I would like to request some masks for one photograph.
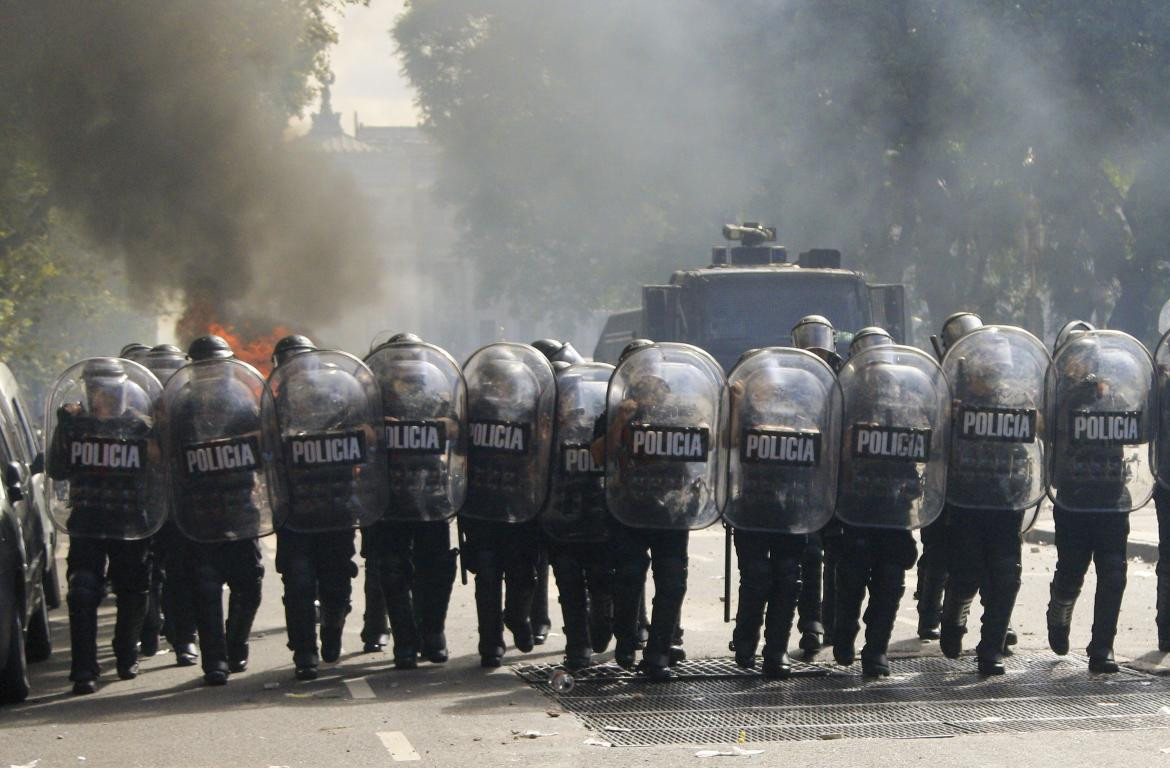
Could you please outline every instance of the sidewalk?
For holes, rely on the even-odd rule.
[[[1127,550],[1130,558],[1138,558],[1149,563],[1156,563],[1158,559],[1158,528],[1154,504],[1151,502],[1144,507],[1130,514],[1130,533]],[[1034,527],[1025,534],[1024,541],[1031,543],[1055,544],[1055,537],[1051,502],[1046,500],[1043,504],[1039,518]]]

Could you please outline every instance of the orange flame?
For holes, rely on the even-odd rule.
[[[274,346],[282,338],[292,333],[287,327],[278,325],[265,335],[251,339],[245,339],[238,333],[233,325],[212,321],[207,328],[207,333],[221,336],[230,344],[237,358],[255,367],[266,377],[272,372],[271,356]]]

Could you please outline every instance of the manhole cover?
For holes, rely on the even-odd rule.
[[[896,658],[893,677],[874,681],[862,679],[856,666],[847,671],[829,664],[794,663],[793,679],[768,682],[757,673],[737,668],[731,659],[688,660],[678,667],[679,678],[665,683],[649,683],[610,663],[576,673],[573,690],[558,694],[548,685],[552,665],[515,665],[515,673],[582,719],[585,725],[616,746],[731,743],[848,738],[936,738],[963,734],[1074,730],[1125,730],[1170,727],[1170,681],[1126,668],[1114,676],[1089,675],[1084,657],[1045,654],[1010,656],[1006,676],[983,679],[974,674],[971,658],[953,661],[938,657]]]

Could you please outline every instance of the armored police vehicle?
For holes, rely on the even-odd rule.
[[[838,352],[845,356],[854,331],[873,324],[887,329],[898,343],[911,343],[903,284],[869,285],[861,273],[841,268],[841,254],[838,250],[814,249],[801,253],[793,263],[784,247],[775,245],[776,230],[753,222],[723,227],[723,237],[736,244],[713,248],[711,266],[674,271],[668,284],[642,286],[642,307],[613,314],[606,322],[594,352],[594,360],[613,364],[628,341],[637,337],[694,344],[708,351],[728,371],[743,352],[750,349],[790,344],[790,329],[804,316],[812,314],[826,315],[838,331]]]

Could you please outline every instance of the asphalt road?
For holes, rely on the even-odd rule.
[[[401,761],[447,766],[546,765],[691,765],[702,745],[643,748],[608,748],[585,745],[595,735],[506,668],[488,672],[478,668],[472,588],[456,586],[449,623],[450,663],[407,672],[394,671],[389,654],[360,654],[361,580],[355,581],[355,605],[345,636],[347,650],[338,664],[323,666],[320,680],[295,682],[284,631],[279,582],[268,539],[264,598],[253,637],[250,669],[222,688],[204,688],[197,668],[177,668],[166,651],[142,662],[142,673],[135,681],[117,681],[108,645],[113,622],[112,599],[103,606],[101,644],[104,674],[98,694],[79,698],[69,694],[67,625],[63,609],[52,613],[56,651],[50,661],[33,667],[33,694],[24,705],[0,709],[0,766],[162,767],[241,766],[385,766]],[[1030,733],[916,740],[847,740],[753,745],[765,752],[752,758],[720,758],[773,764],[875,766],[926,764],[954,766],[1024,765],[1033,766],[1170,765],[1170,728],[1143,731]],[[690,585],[684,616],[688,652],[693,656],[725,656],[731,627],[722,623],[722,531],[716,528],[692,536]],[[1157,670],[1164,657],[1155,651],[1153,564],[1132,562],[1116,653],[1138,667]],[[1024,584],[1014,620],[1024,653],[1045,647],[1044,610],[1056,551],[1049,545],[1025,545]],[[911,582],[896,626],[893,651],[904,654],[938,653],[936,646],[917,641]],[[525,656],[510,650],[505,662],[559,660],[564,638],[555,632],[548,644]],[[1073,648],[1083,648],[1088,639],[1092,608],[1082,599],[1074,619]],[[527,730],[549,735],[525,739]],[[1095,584],[1090,573],[1086,595]]]

